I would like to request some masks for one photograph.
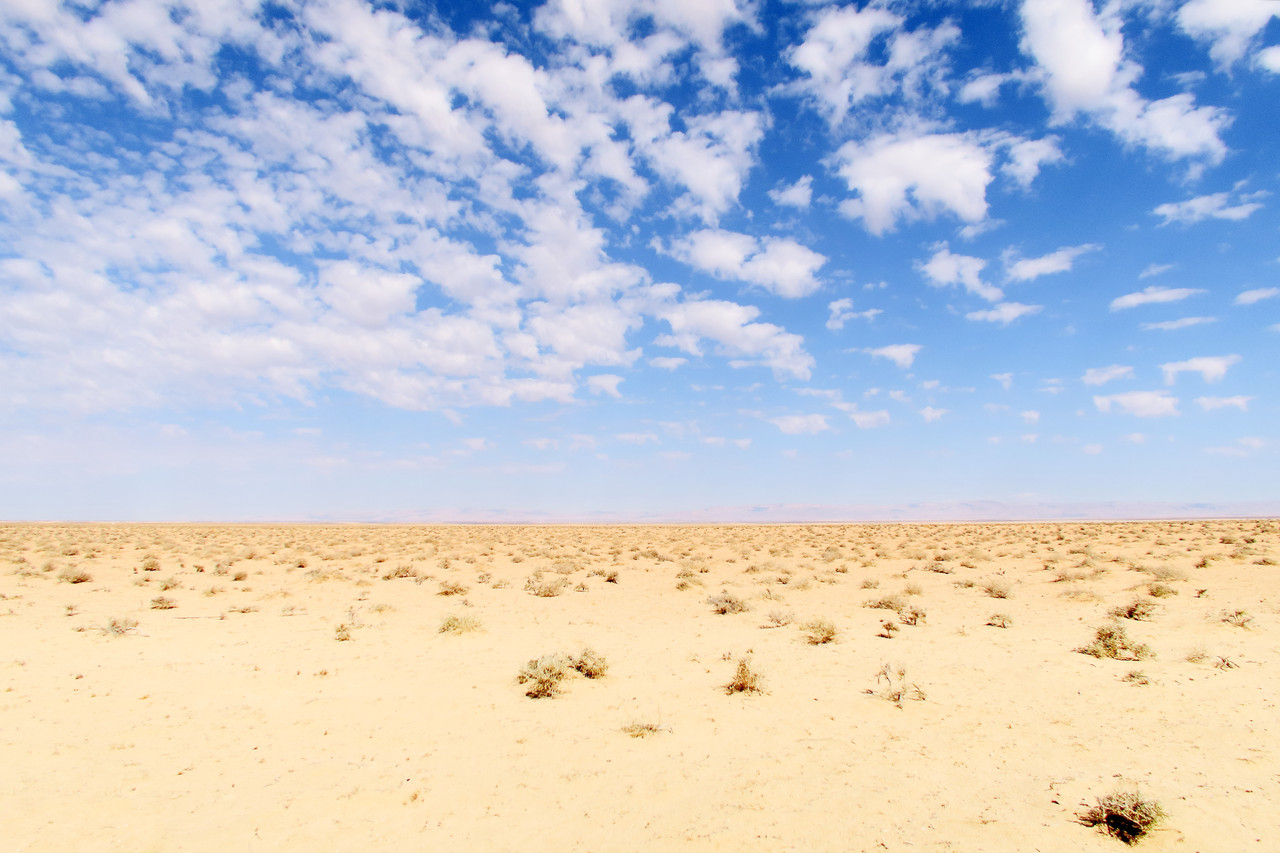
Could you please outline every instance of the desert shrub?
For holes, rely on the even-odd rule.
[[[480,627],[480,623],[478,619],[469,615],[455,615],[448,615],[442,620],[438,629],[438,633],[449,633],[460,634],[478,630]]]
[[[1121,679],[1124,682],[1139,685],[1150,685],[1150,679],[1142,670],[1132,670]]]
[[[865,589],[876,589],[879,585],[879,581],[874,579],[865,579],[860,583],[860,588]]]
[[[722,592],[721,594],[707,598],[707,602],[712,608],[713,612],[723,615],[743,612],[749,609],[747,604],[741,599],[727,592]]]
[[[1235,610],[1233,611],[1223,611],[1221,615],[1221,621],[1227,624],[1242,628],[1247,628],[1251,625],[1253,618],[1246,610]]]
[[[1145,570],[1152,576],[1155,581],[1168,582],[1188,581],[1188,574],[1184,571],[1180,569],[1168,567],[1158,567]]]
[[[561,683],[568,675],[571,670],[569,661],[562,655],[555,654],[528,661],[517,675],[517,683],[527,684],[526,695],[531,698],[551,698],[561,691]]]
[[[153,557],[148,557],[143,561],[142,566],[143,571],[149,572],[160,571],[160,566],[159,561]]]
[[[161,591],[167,591],[178,588],[182,585],[181,584],[176,577],[171,577],[161,582],[160,587]]]
[[[344,624],[335,625],[335,640],[340,641],[352,641],[351,630],[351,626]]]
[[[749,657],[743,657],[738,660],[734,676],[724,687],[727,693],[731,694],[740,693],[756,693],[763,692],[763,680],[759,673],[751,668]]]
[[[580,653],[570,659],[570,667],[588,679],[595,679],[604,676],[608,670],[608,664],[605,658],[590,648],[584,648]]]
[[[1133,845],[1167,816],[1158,803],[1144,799],[1137,791],[1120,791],[1097,798],[1096,805],[1079,816],[1080,821],[1085,825],[1102,827],[1106,832],[1128,845]]]
[[[164,596],[160,596],[153,599],[150,604],[150,608],[154,610],[165,610],[177,608],[177,603],[172,599]]]
[[[1004,629],[1009,627],[1012,623],[1012,618],[1004,614],[993,614],[985,624],[987,625]]]
[[[827,619],[816,619],[804,624],[801,628],[807,642],[813,645],[825,644],[834,641],[838,633],[835,625]]]
[[[569,582],[563,577],[558,577],[554,579],[544,580],[539,572],[527,578],[524,586],[525,590],[539,597],[555,597],[561,594]]]
[[[465,594],[468,590],[468,587],[459,582],[451,580],[445,580],[440,583],[437,595],[445,596],[449,596]]]
[[[901,612],[907,605],[904,599],[898,595],[892,595],[865,602],[863,606],[872,609],[882,609]]]
[[[617,584],[619,579],[619,571],[615,569],[610,569],[605,575],[605,582]]]
[[[986,581],[982,587],[983,591],[990,597],[1000,599],[1005,599],[1009,598],[1012,592],[1012,587],[1006,580],[996,578]]]
[[[1077,648],[1076,652],[1100,658],[1131,660],[1141,660],[1153,656],[1148,645],[1137,643],[1129,638],[1122,625],[1110,624],[1098,628],[1093,642],[1086,646]]]
[[[905,594],[911,596],[918,596],[922,595],[923,591],[922,587],[917,584],[909,584],[904,589]]]
[[[1157,608],[1154,602],[1140,598],[1134,600],[1127,605],[1117,607],[1110,610],[1110,615],[1114,617],[1142,621],[1150,620]]]
[[[652,736],[657,734],[661,731],[661,727],[658,723],[637,721],[622,727],[622,731],[633,738],[643,738]]]
[[[760,627],[769,628],[774,628],[783,627],[791,623],[793,618],[791,614],[780,610],[773,610],[766,616],[767,622]]]
[[[233,576],[232,580],[237,582],[246,580],[248,576],[247,572],[243,571],[237,571]]]
[[[908,681],[905,668],[885,663],[877,674],[876,679],[876,684],[885,683],[879,696],[895,703],[899,708],[903,708],[903,702],[907,700],[923,701],[927,698],[924,690],[917,684]]]
[[[914,626],[925,620],[926,612],[923,608],[912,606],[908,606],[899,612],[899,617],[902,623],[906,625]]]
[[[74,584],[84,583],[92,581],[92,577],[88,572],[80,568],[67,567],[58,575],[59,579]]]
[[[877,636],[885,638],[892,638],[895,633],[900,630],[899,625],[891,620],[882,620],[881,625],[881,631]]]
[[[1177,595],[1178,591],[1172,587],[1162,583],[1155,582],[1148,585],[1148,594],[1153,597],[1158,598],[1162,598]]]
[[[102,630],[107,635],[113,637],[122,637],[136,630],[138,626],[138,622],[130,618],[112,618]]]
[[[381,576],[383,580],[404,579],[406,578],[415,579],[419,578],[419,572],[410,565],[402,564]]]

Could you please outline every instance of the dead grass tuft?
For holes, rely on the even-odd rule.
[[[1128,845],[1134,844],[1155,827],[1166,815],[1158,803],[1144,798],[1136,791],[1121,791],[1111,793],[1097,799],[1096,805],[1080,815],[1079,820],[1083,825],[1101,827],[1108,833]]]
[[[750,657],[743,657],[738,660],[734,676],[724,687],[730,695],[738,693],[763,693],[763,680],[760,674],[750,667]]]
[[[1099,658],[1130,660],[1143,660],[1153,656],[1149,646],[1133,641],[1120,624],[1109,624],[1098,628],[1093,642],[1086,646],[1077,648],[1076,652]]]

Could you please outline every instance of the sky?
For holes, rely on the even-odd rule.
[[[1280,514],[1280,2],[1261,0],[820,3],[773,0],[551,0],[535,3],[10,0],[0,5],[0,518],[12,520],[709,521],[1165,517]]]

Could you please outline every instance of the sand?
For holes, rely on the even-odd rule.
[[[1126,849],[1121,842],[1079,818],[1103,794],[1134,789],[1167,813],[1139,849],[1190,851],[1271,850],[1280,838],[1280,522],[1250,520],[1079,524],[515,527],[92,525],[0,525],[0,820],[7,850],[747,850],[1078,851]],[[551,698],[529,698],[516,676],[530,659],[589,650],[607,661],[607,674],[591,679],[570,670]],[[1096,657],[1078,652],[1111,624],[1151,652],[1141,661]],[[763,692],[728,692],[741,660],[760,677]],[[825,619],[833,641],[813,644],[805,625]],[[716,613],[711,600],[745,604],[742,612]],[[449,616],[472,630],[440,631]]]

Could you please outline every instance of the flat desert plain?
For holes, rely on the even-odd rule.
[[[1148,851],[1280,850],[1280,522],[1247,520],[1195,522],[728,526],[260,526],[11,524],[0,526],[0,819],[5,850],[512,850],[1097,851],[1126,849],[1122,841],[1082,817],[1113,793],[1158,805],[1165,816],[1136,843]]]

